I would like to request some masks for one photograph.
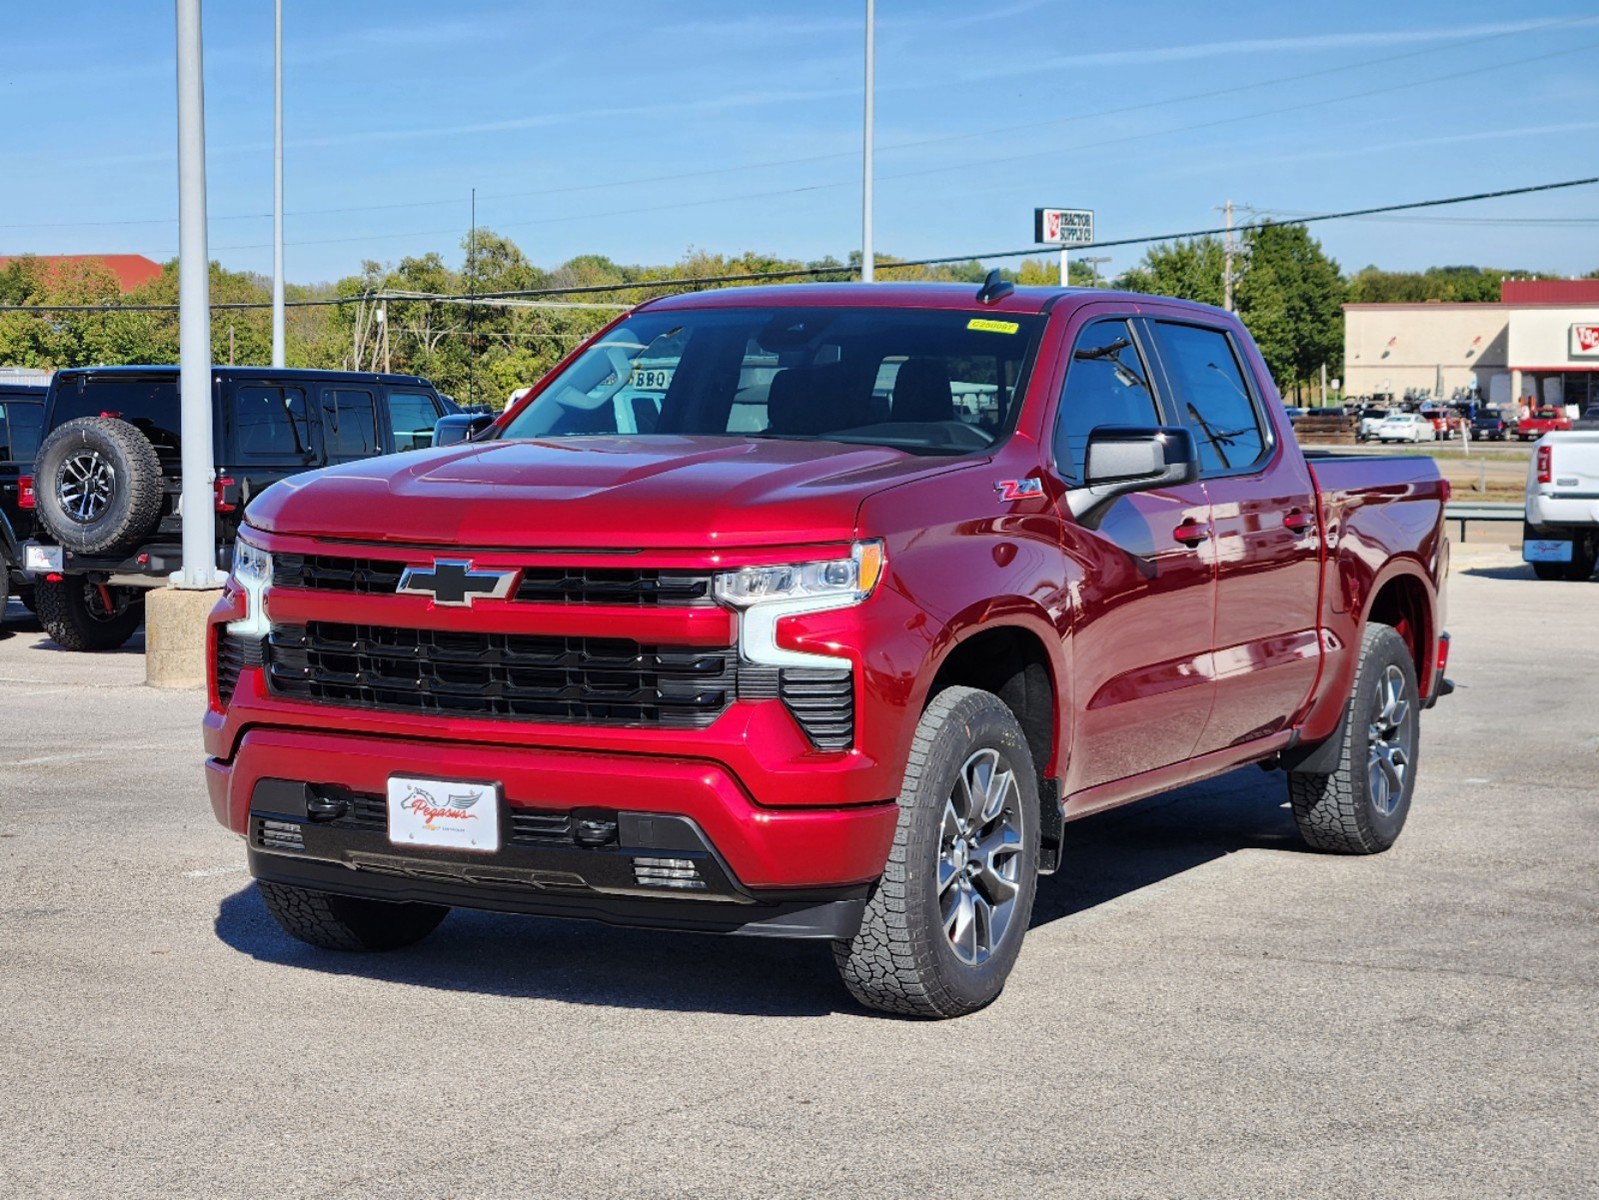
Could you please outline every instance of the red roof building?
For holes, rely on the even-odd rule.
[[[1520,304],[1590,305],[1599,304],[1599,279],[1549,280],[1520,280],[1506,279],[1501,281],[1501,303]]]
[[[34,255],[36,261],[48,268],[93,263],[102,265],[115,276],[122,292],[126,293],[159,277],[163,271],[161,265],[142,255],[130,254],[109,254],[105,255]],[[4,268],[19,256],[0,256],[0,268]]]

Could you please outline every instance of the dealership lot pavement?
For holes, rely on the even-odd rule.
[[[331,957],[279,934],[242,871],[243,846],[213,823],[200,778],[197,693],[147,691],[138,654],[72,655],[57,651],[15,605],[0,635],[0,1060],[0,1196],[918,1196],[1019,1194],[1356,1196],[1589,1195],[1599,1163],[1599,903],[1599,584],[1537,583],[1503,546],[1458,547],[1450,597],[1457,692],[1425,720],[1419,793],[1406,835],[1389,855],[1353,860],[1304,852],[1294,836],[1280,777],[1252,769],[1075,825],[1066,869],[1042,885],[1036,922],[1008,991],[986,1012],[935,1025],[869,1016],[851,1007],[823,946],[642,932],[457,912],[421,947],[380,958]]]

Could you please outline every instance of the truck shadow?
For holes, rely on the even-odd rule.
[[[1544,582],[1537,580],[1529,563],[1515,566],[1473,567],[1463,569],[1459,573],[1488,579],[1503,580],[1519,580],[1531,582]],[[1585,582],[1592,582],[1599,580],[1599,576],[1594,576]]]
[[[624,929],[601,924],[456,910],[430,939],[405,951],[361,956],[319,951],[291,939],[271,920],[253,884],[222,900],[215,922],[216,935],[227,945],[258,960],[303,970],[451,991],[614,1007],[753,1015],[812,1016],[861,1011],[838,982],[826,944]],[[1285,805],[1283,778],[1250,768],[1068,826],[1069,847],[1060,872],[1040,881],[1031,927],[1049,925],[1245,849],[1304,851]]]

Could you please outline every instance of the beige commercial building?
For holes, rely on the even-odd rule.
[[[1493,406],[1514,408],[1523,403],[1564,407],[1576,414],[1599,402],[1599,281],[1506,281],[1498,303],[1345,304],[1345,338],[1344,393],[1352,397],[1428,392],[1446,400],[1463,391],[1475,391]]]

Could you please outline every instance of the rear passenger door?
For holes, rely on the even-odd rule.
[[[1309,694],[1319,670],[1320,534],[1314,486],[1303,456],[1286,448],[1287,421],[1275,422],[1262,385],[1265,371],[1227,327],[1193,321],[1185,312],[1181,320],[1156,318],[1149,323],[1167,381],[1201,454],[1201,476],[1210,504],[1217,575],[1217,598],[1214,640],[1215,706],[1194,753],[1216,751],[1275,733],[1287,726]]]
[[[389,420],[394,450],[403,451],[432,447],[434,427],[442,411],[437,399],[432,393],[420,389],[390,388],[387,395]]]
[[[239,489],[240,509],[267,487],[281,479],[322,465],[325,460],[319,444],[319,427],[307,387],[296,384],[256,383],[231,383],[224,388],[226,421],[231,450],[227,472]]]
[[[1186,760],[1190,756],[1208,718],[1213,698],[1210,665],[1215,599],[1208,502],[1202,483],[1192,483],[1119,497],[1095,524],[1062,520],[1062,547],[1082,580],[1074,609],[1071,675],[1077,717],[1066,777],[1067,795]],[[1053,434],[1053,463],[1063,491],[1081,483],[1086,444],[1096,426],[1166,426],[1176,421],[1150,364],[1147,333],[1141,320],[1109,314],[1082,326],[1073,342]]]

